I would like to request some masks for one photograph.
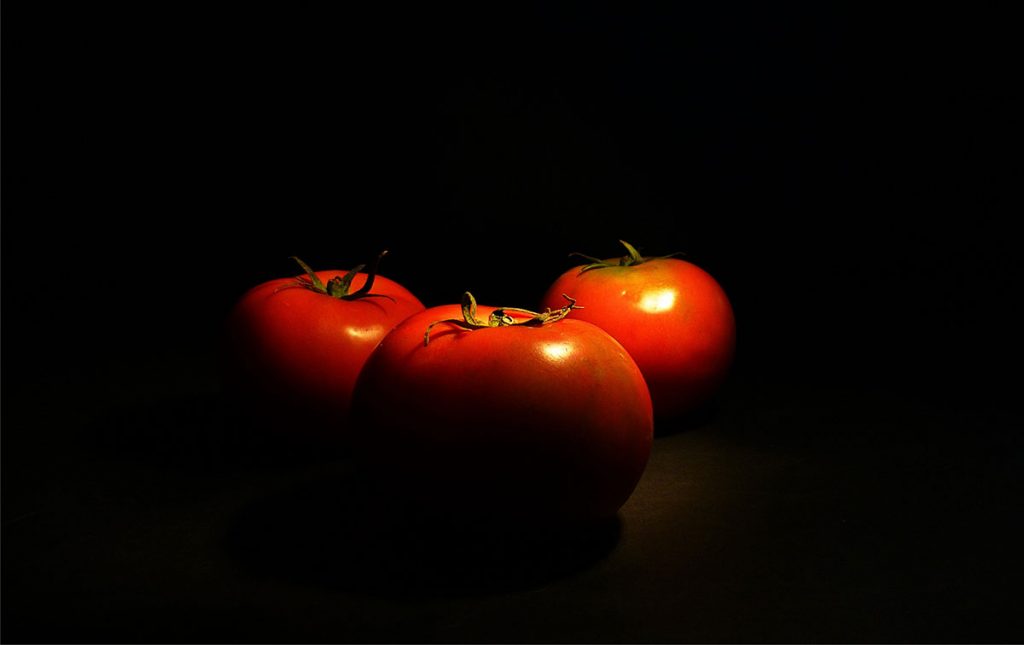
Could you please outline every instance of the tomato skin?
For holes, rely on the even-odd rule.
[[[736,332],[734,313],[725,291],[709,273],[692,263],[674,258],[656,258],[631,266],[608,266],[581,272],[582,265],[570,269],[557,278],[542,298],[542,307],[561,307],[563,293],[576,299],[581,309],[573,313],[575,318],[596,324],[617,339],[629,352],[641,369],[649,386],[656,415],[660,418],[682,417],[699,409],[718,391],[728,375],[735,354]],[[618,259],[608,259],[607,263],[616,264]]]
[[[594,520],[612,517],[631,495],[645,468],[653,441],[653,419],[649,393],[638,367],[621,345],[594,325],[570,318],[537,327],[513,326],[466,330],[445,322],[431,329],[429,344],[424,346],[424,332],[432,322],[462,317],[459,305],[442,305],[411,316],[392,331],[370,356],[355,386],[353,413],[360,426],[355,439],[371,469],[384,469],[389,477],[396,477],[405,493],[427,506],[525,519],[556,520]],[[485,318],[495,308],[480,306],[478,312]]]
[[[229,392],[251,417],[263,426],[296,436],[332,439],[342,438],[346,431],[355,381],[367,358],[380,340],[396,325],[407,317],[425,308],[418,298],[399,283],[376,274],[371,293],[389,297],[364,297],[346,301],[297,285],[300,278],[274,279],[253,287],[240,298],[231,311],[226,322],[225,373]],[[347,272],[327,270],[315,273],[325,283]],[[366,273],[356,273],[350,288],[356,292],[366,281]]]

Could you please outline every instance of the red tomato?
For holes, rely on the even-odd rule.
[[[359,378],[354,395],[353,414],[363,425],[354,438],[373,471],[384,471],[397,478],[408,495],[431,508],[478,510],[493,516],[532,519],[594,520],[612,517],[631,494],[645,468],[652,445],[653,421],[649,392],[633,359],[611,336],[587,322],[565,317],[572,305],[542,315],[513,309],[478,308],[468,293],[462,305],[442,305],[411,316],[395,328],[374,351]]]
[[[352,391],[360,369],[378,342],[396,325],[411,314],[424,310],[424,306],[406,287],[376,273],[376,266],[364,274],[361,266],[351,271],[313,271],[299,260],[307,275],[268,281],[247,291],[236,304],[227,321],[228,386],[250,414],[267,425],[297,436],[324,438],[343,438],[350,409]]]
[[[568,270],[555,280],[542,299],[542,306],[556,306],[564,293],[577,300],[582,308],[573,316],[597,325],[617,339],[629,352],[641,369],[649,386],[656,415],[660,418],[679,417],[693,412],[704,404],[719,390],[731,367],[735,348],[735,319],[730,301],[719,283],[708,273],[692,263],[674,258],[644,258],[628,243],[622,242],[630,254],[622,258],[600,260]]]

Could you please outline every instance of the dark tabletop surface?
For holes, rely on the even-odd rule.
[[[1014,641],[1020,634],[1020,497],[1023,460],[1020,414],[989,408],[971,408],[862,388],[736,375],[706,413],[685,424],[660,424],[649,467],[615,522],[575,532],[448,530],[406,516],[359,489],[344,454],[314,453],[249,436],[220,403],[216,367],[206,356],[182,354],[123,361],[79,378],[25,388],[5,397],[5,442],[4,487],[4,640],[12,642],[745,642]]]

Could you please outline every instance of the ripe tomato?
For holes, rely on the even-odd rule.
[[[651,393],[655,414],[660,418],[679,417],[696,411],[717,392],[728,374],[735,352],[735,320],[731,303],[719,283],[708,273],[693,263],[670,257],[643,258],[629,243],[622,242],[629,254],[625,257],[606,260],[590,259],[592,263],[571,268],[555,280],[542,299],[542,306],[554,306],[565,293],[577,300],[582,308],[574,317],[597,325],[617,339],[629,352],[643,372]]]
[[[631,494],[645,468],[652,445],[653,421],[649,391],[635,362],[616,340],[592,324],[566,317],[573,305],[539,314],[517,309],[478,308],[468,292],[461,305],[436,306],[405,319],[381,342],[364,367],[354,392],[353,413],[360,425],[353,439],[371,471],[386,471],[412,499],[431,508],[529,520],[596,520],[612,517]]]
[[[356,378],[368,356],[384,335],[405,318],[425,308],[418,298],[403,286],[376,273],[376,264],[365,274],[362,265],[348,272],[331,270],[315,272],[296,258],[306,273],[297,277],[271,280],[249,290],[238,300],[227,320],[226,348],[228,388],[245,409],[262,424],[298,436],[321,438],[343,438]]]

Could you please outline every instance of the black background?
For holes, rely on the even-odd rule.
[[[1017,238],[1009,233],[1020,163],[1012,136],[1018,87],[1009,60],[1013,35],[1006,17],[979,7],[919,12],[795,4],[731,3],[622,6],[547,3],[444,7],[429,3],[338,8],[74,5],[28,13],[4,8],[3,302],[5,640],[159,640],[178,609],[194,630],[174,633],[187,640],[294,640],[279,623],[232,633],[230,594],[189,613],[191,590],[171,583],[152,616],[119,633],[117,616],[133,607],[120,596],[93,614],[84,598],[132,577],[133,562],[115,557],[103,572],[80,566],[74,549],[55,565],[42,534],[72,527],[35,529],[22,517],[73,501],[71,490],[95,488],[95,469],[65,471],[68,461],[138,475],[138,449],[112,457],[80,434],[117,417],[125,427],[168,417],[188,398],[217,391],[215,356],[223,316],[242,291],[261,281],[295,273],[292,254],[319,268],[348,268],[388,249],[381,272],[403,283],[430,305],[453,302],[468,288],[483,303],[531,307],[576,252],[616,256],[621,238],[654,255],[681,251],[718,278],[735,303],[739,352],[727,395],[712,415],[709,452],[729,454],[728,419],[751,419],[748,431],[790,458],[830,456],[872,487],[855,503],[871,521],[851,530],[869,533],[899,520],[896,556],[862,560],[887,604],[913,607],[865,631],[857,609],[775,621],[768,627],[731,595],[736,618],[728,629],[691,629],[664,616],[649,630],[609,632],[611,640],[929,640],[1020,640],[1006,608],[1019,596],[1018,522],[1009,502],[1020,492],[1020,265]],[[299,631],[298,640],[502,639],[497,617],[489,632],[404,623],[404,632]],[[81,530],[106,533],[114,545],[133,538],[95,515],[129,513],[122,496],[134,483],[110,474]],[[595,640],[595,632],[552,624],[511,640]],[[151,477],[139,497],[157,515],[175,481]],[[817,509],[834,508],[828,467],[808,473],[806,486],[821,488]],[[777,439],[759,415],[767,404],[795,421]],[[953,529],[941,521],[949,494],[974,510]],[[56,566],[70,571],[67,592],[30,582]],[[916,557],[913,572],[934,571],[938,583],[888,573]],[[908,507],[882,504],[909,484],[922,496]],[[825,568],[808,574],[826,586],[851,582]],[[145,557],[173,561],[171,547],[157,539]],[[188,472],[206,482],[222,465],[204,462]],[[821,436],[820,418],[855,420]],[[761,530],[778,536],[786,528],[769,512]],[[65,614],[67,631],[46,632],[40,625]],[[772,594],[771,580],[752,580],[751,594]],[[984,588],[985,610],[963,602]],[[404,606],[380,605],[380,624]],[[780,500],[781,490],[763,482],[766,499]],[[929,584],[945,585],[943,594],[922,594]]]
[[[551,276],[569,266],[568,252],[616,255],[623,237],[652,255],[680,251],[718,276],[737,302],[744,356],[768,351],[774,368],[803,373],[803,359],[827,359],[813,368],[874,379],[908,369],[918,376],[972,369],[974,384],[1006,355],[1019,300],[1012,295],[1019,264],[1007,225],[1012,174],[1010,40],[997,14],[886,13],[795,5],[609,9],[540,4],[512,8],[363,7],[335,11],[76,9],[7,19],[6,190],[10,228],[4,247],[13,325],[49,335],[69,332],[54,312],[71,312],[90,343],[64,343],[59,353],[136,352],[136,348],[210,342],[213,324],[245,287],[296,270],[287,257],[298,254],[317,267],[349,267],[390,249],[383,271],[410,285],[429,305],[453,301],[468,288],[483,302],[530,306]],[[14,271],[51,279],[44,289]]]

